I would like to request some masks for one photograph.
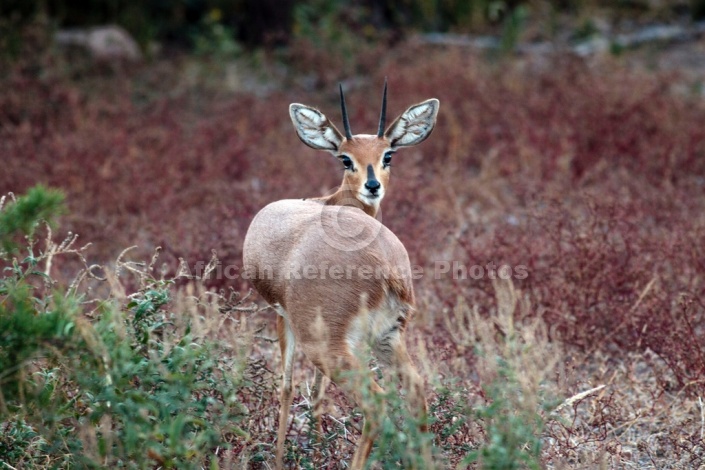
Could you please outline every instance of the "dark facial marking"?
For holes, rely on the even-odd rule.
[[[367,167],[367,181],[364,186],[373,194],[375,194],[381,185],[376,178],[373,167],[370,163]]]

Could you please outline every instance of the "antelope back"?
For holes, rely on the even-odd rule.
[[[335,322],[355,314],[362,306],[373,311],[389,296],[410,307],[414,302],[411,272],[408,255],[403,245],[394,234],[375,219],[355,208],[340,206],[327,206],[313,201],[297,200],[282,200],[270,204],[260,211],[252,222],[245,239],[243,255],[246,275],[251,279],[257,290],[270,304],[279,303],[292,317],[293,322],[313,320],[317,312],[321,311]],[[363,298],[367,305],[360,305]]]

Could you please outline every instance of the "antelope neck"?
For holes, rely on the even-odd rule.
[[[355,195],[352,191],[341,188],[333,194],[329,196],[320,197],[314,199],[324,203],[324,205],[334,205],[358,207],[367,214],[374,218],[378,212],[379,204],[375,205],[369,205],[355,197]]]

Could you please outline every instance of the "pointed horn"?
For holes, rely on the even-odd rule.
[[[341,103],[341,108],[343,121],[346,137],[349,140],[351,140],[353,136],[352,135],[348,118],[345,101],[344,95],[343,93],[342,84],[339,84]]]
[[[384,134],[385,128],[386,115],[387,95],[387,78],[385,77],[384,91],[383,92],[382,108],[380,116],[380,119],[377,136],[381,138]]]

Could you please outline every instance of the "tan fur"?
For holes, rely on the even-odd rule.
[[[245,273],[265,300],[278,311],[277,330],[283,361],[284,379],[282,385],[276,460],[276,468],[282,468],[288,414],[292,399],[292,365],[294,348],[298,345],[317,368],[315,416],[319,414],[325,381],[321,373],[345,388],[360,405],[362,393],[345,372],[354,370],[365,374],[366,368],[359,355],[368,346],[380,362],[395,369],[408,392],[410,407],[424,418],[427,411],[423,383],[408,355],[404,340],[404,334],[415,304],[409,259],[405,248],[395,235],[374,218],[389,182],[390,169],[382,163],[386,153],[402,146],[414,145],[424,140],[434,127],[439,102],[434,99],[413,106],[395,120],[382,137],[358,134],[346,140],[319,110],[298,104],[290,105],[290,115],[300,139],[311,147],[329,151],[339,158],[345,155],[353,161],[354,170],[346,170],[340,189],[332,195],[308,200],[283,200],[269,204],[255,216],[245,238],[243,253]],[[374,421],[366,417],[361,439],[351,464],[352,469],[363,469],[377,432]],[[376,196],[364,188],[369,177],[368,165],[372,166],[375,179],[380,183]],[[369,374],[370,391],[377,394],[383,391]]]
[[[307,327],[315,321],[318,312],[323,310],[322,316],[330,339],[329,346],[341,351],[345,350],[344,340],[351,320],[361,307],[361,296],[367,298],[364,307],[371,311],[379,308],[387,296],[393,295],[409,309],[413,307],[414,297],[408,254],[399,239],[378,221],[351,207],[323,206],[312,201],[283,200],[267,205],[254,219],[245,241],[244,252],[244,263],[256,289],[271,304],[279,304],[289,318],[298,341],[306,348],[305,344],[315,341]],[[344,251],[335,247],[354,244],[336,230],[347,232],[359,231],[362,227],[362,237],[372,237],[369,244],[358,250]],[[385,265],[389,268],[385,270],[380,269],[383,279],[378,279],[374,272],[367,277],[365,267],[376,268]],[[342,279],[331,279],[330,268],[319,269],[334,264],[340,268]],[[332,366],[307,354],[324,372],[330,370]],[[312,356],[324,358],[329,355],[325,352],[311,351]],[[305,279],[304,267],[311,267],[311,279]],[[260,277],[249,267],[260,267]],[[389,272],[388,279],[383,278]]]
[[[375,217],[378,211],[381,200],[384,196],[383,192],[376,205],[370,204],[359,195],[367,179],[367,166],[372,164],[375,175],[385,191],[389,182],[390,168],[384,168],[382,162],[385,152],[391,150],[390,144],[386,139],[371,135],[355,135],[352,140],[343,140],[338,152],[341,155],[347,155],[354,161],[355,171],[345,171],[343,181],[337,192],[329,196],[312,199],[322,201],[327,205],[357,205],[367,214]]]

